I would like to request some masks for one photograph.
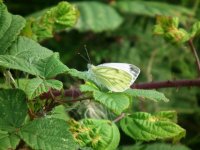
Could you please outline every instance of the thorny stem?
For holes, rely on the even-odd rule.
[[[189,87],[193,86],[200,87],[200,79],[195,79],[193,80],[182,80],[168,81],[152,82],[146,83],[142,83],[134,84],[130,87],[132,88],[141,89],[156,89],[165,88],[180,87]]]
[[[169,88],[178,87],[176,88],[185,87],[192,87],[190,86],[196,87],[200,87],[200,79],[187,80],[185,79],[186,80],[181,80],[169,81],[171,80],[166,81],[154,82],[142,83],[134,84],[130,87],[132,88],[139,89],[156,89],[165,88]],[[65,96],[70,97],[73,95],[73,97],[75,92],[75,98],[80,96],[81,94],[81,93],[78,89],[74,89],[72,90],[65,90]],[[89,99],[93,98],[91,97],[86,97],[88,98],[83,98],[77,99],[66,101],[65,102],[74,102]],[[51,98],[51,94],[48,92],[41,96],[41,99],[47,99]],[[55,97],[61,95],[61,92],[59,91],[52,91]],[[63,102],[65,101],[61,101]]]
[[[191,38],[188,42],[188,43],[193,54],[195,58],[198,71],[199,76],[200,78],[200,61],[195,47],[194,46],[193,41]]]

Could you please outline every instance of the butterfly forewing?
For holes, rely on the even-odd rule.
[[[104,64],[97,66],[93,66],[91,69],[93,73],[93,75],[97,84],[103,86],[112,91],[116,92],[120,92],[124,91],[129,88],[132,83],[134,82],[137,77],[139,73],[139,71],[137,70],[131,70],[131,66],[130,68],[129,64],[115,63],[107,63],[109,64]],[[120,65],[117,65],[118,64]]]

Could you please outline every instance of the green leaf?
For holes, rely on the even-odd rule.
[[[54,52],[42,46],[36,42],[28,38],[21,36],[19,36],[19,37],[12,46],[7,52],[6,54],[17,57],[17,58],[21,58],[31,62],[38,61],[38,60],[46,58],[52,55],[53,53]]]
[[[19,132],[20,137],[32,148],[35,149],[50,150],[48,149],[65,150],[76,150],[77,146],[71,134],[68,129],[67,123],[63,120],[52,118],[40,118],[42,119],[37,119],[33,121],[30,122],[24,126],[23,126]]]
[[[162,118],[143,112],[137,112],[129,116],[124,117],[120,122],[120,125],[122,129],[125,133],[131,137],[136,140],[149,141],[161,139],[160,140],[170,139],[170,138],[176,141],[180,139],[185,136],[185,130],[178,125],[171,121],[167,118]]]
[[[86,81],[88,80],[88,75],[87,71],[79,71],[75,69],[69,69],[67,73],[74,77],[76,77],[80,79],[82,79]]]
[[[155,116],[161,118],[166,118],[172,121],[173,122],[177,123],[177,112],[175,111],[162,111],[155,113]]]
[[[138,15],[144,15],[152,17],[154,17],[157,15],[174,16],[180,17],[185,16],[185,17],[194,15],[194,12],[184,7],[175,5],[167,4],[167,3],[151,1],[152,2],[146,1],[116,1],[116,2],[112,4],[121,11],[126,13],[130,13]]]
[[[0,54],[5,54],[8,48],[17,37],[22,29],[25,25],[25,18],[24,20],[21,16],[15,15],[10,14],[7,10],[6,6],[4,4],[0,4]]]
[[[26,26],[24,31],[23,29],[23,35],[29,37],[38,41],[44,40],[44,39],[53,37],[53,33],[56,32],[63,30],[70,27],[73,27],[77,21],[78,17],[78,11],[75,6],[65,1],[58,3],[58,5],[51,8],[49,8],[37,13],[37,15],[32,15],[28,20]]]
[[[147,99],[157,102],[161,101],[168,102],[169,100],[170,99],[166,98],[164,94],[154,90],[150,90],[134,89],[129,89],[125,91],[126,94],[130,96],[143,99]]]
[[[0,129],[0,150],[2,150],[15,149],[18,144],[19,144],[20,138],[17,136],[13,134],[9,134],[9,133],[5,131],[1,131]]]
[[[195,23],[194,23],[190,32],[191,37],[194,37],[200,34],[200,21],[199,21]]]
[[[70,117],[69,116],[66,111],[66,109],[63,105],[59,105],[59,106],[54,107],[50,114],[51,115],[49,115],[46,117],[52,118],[56,118],[61,119],[67,121],[68,121]]]
[[[75,3],[78,8],[80,12],[80,17],[77,24],[76,24],[75,28],[79,30],[84,32],[87,31],[100,32],[108,30],[114,30],[120,26],[122,22],[122,18],[111,6],[95,1],[97,2],[92,2],[86,1],[88,2],[77,2]]]
[[[157,16],[156,19],[156,25],[154,27],[154,34],[158,35],[162,35],[165,39],[165,40],[169,41],[173,43],[183,43],[187,41],[191,38],[191,35],[182,28],[178,28],[179,23],[179,19],[177,17],[161,16]]]
[[[21,126],[24,122],[28,110],[25,99],[25,95],[23,91],[19,90],[15,89],[17,90],[0,90],[0,130],[10,131],[8,132],[16,131],[16,128],[20,128]]]
[[[91,147],[96,150],[115,150],[117,147],[119,143],[120,139],[120,134],[117,126],[112,122],[108,120],[87,119],[86,119],[84,119],[79,122],[74,121],[70,121],[70,129],[72,132],[77,142],[83,147]]]
[[[19,82],[19,88],[23,90],[24,90],[24,91],[28,97],[28,99],[32,99],[42,94],[43,93],[48,92],[50,88],[58,90],[61,90],[63,86],[62,82],[61,82],[57,80],[53,80],[51,79],[47,80],[39,78],[35,78],[31,79],[20,79]]]
[[[81,85],[80,90],[83,92],[92,92],[94,97],[95,101],[99,102],[115,113],[117,114],[121,114],[124,110],[128,108],[130,103],[129,98],[126,94],[122,93],[118,93],[112,92],[114,93],[108,92],[99,91],[99,90],[94,84],[88,83],[84,85]]]
[[[39,76],[43,78],[51,78],[61,73],[63,73],[69,70],[68,67],[63,64],[59,59],[58,53],[53,53],[49,50],[41,46],[35,42],[31,40],[24,37],[20,37],[18,41],[13,45],[11,49],[8,53],[7,55],[0,55],[0,66],[11,69],[14,69],[26,72],[33,75]]]

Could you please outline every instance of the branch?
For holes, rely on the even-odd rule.
[[[198,73],[200,77],[200,61],[196,50],[193,44],[193,40],[191,38],[188,42],[188,43],[193,54],[195,58],[198,72]]]
[[[191,80],[184,80],[168,81],[155,82],[143,83],[134,84],[130,87],[132,88],[139,89],[158,89],[163,88],[184,87],[189,87],[193,86],[200,87],[200,79],[195,79]],[[75,103],[77,96],[78,98],[81,94],[81,92],[77,89],[67,89],[69,90],[65,90],[63,94],[66,97],[73,97]],[[40,96],[41,99],[48,99],[52,98],[50,92],[48,92]],[[58,91],[52,91],[54,96],[58,96],[62,95],[62,92]],[[77,101],[80,101],[82,99],[77,99]],[[67,102],[69,102],[68,100]],[[72,102],[71,100],[70,102]]]
[[[183,80],[167,81],[156,82],[142,83],[134,84],[130,87],[132,88],[141,89],[156,89],[165,88],[180,87],[188,87],[195,86],[200,87],[200,79],[196,79],[192,80]]]

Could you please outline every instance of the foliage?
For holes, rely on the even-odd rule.
[[[129,1],[112,1],[108,3],[100,1],[55,2],[53,7],[49,1],[46,6],[42,3],[35,13],[32,9],[27,10],[26,17],[11,14],[16,5],[11,2],[0,2],[0,63],[2,75],[0,85],[0,149],[59,149],[73,150],[80,149],[111,150],[118,149],[160,149],[190,149],[186,146],[194,147],[196,143],[199,144],[198,138],[199,130],[196,137],[190,133],[190,125],[184,124],[186,112],[192,113],[196,122],[195,127],[199,125],[198,119],[199,115],[198,94],[199,89],[181,89],[178,95],[175,89],[167,90],[159,90],[131,89],[121,92],[113,92],[96,85],[88,71],[83,71],[86,64],[75,55],[75,49],[81,49],[86,43],[89,50],[89,54],[96,64],[111,61],[132,63],[142,69],[138,81],[147,82],[180,78],[194,78],[197,74],[194,68],[194,56],[186,49],[185,44],[198,37],[200,30],[200,24],[196,15],[196,10],[187,7],[187,3],[179,2],[178,5],[156,1]],[[181,141],[184,145],[177,144],[185,135],[187,141]],[[92,110],[94,115],[83,115]],[[19,12],[26,7],[19,5]],[[39,2],[30,2],[38,7]],[[178,116],[179,112],[182,116],[180,123]],[[132,140],[129,146],[125,146],[130,139]],[[198,3],[194,3],[195,7],[199,8]],[[189,135],[189,139],[186,135],[186,130]],[[155,142],[154,144],[147,142]]]

